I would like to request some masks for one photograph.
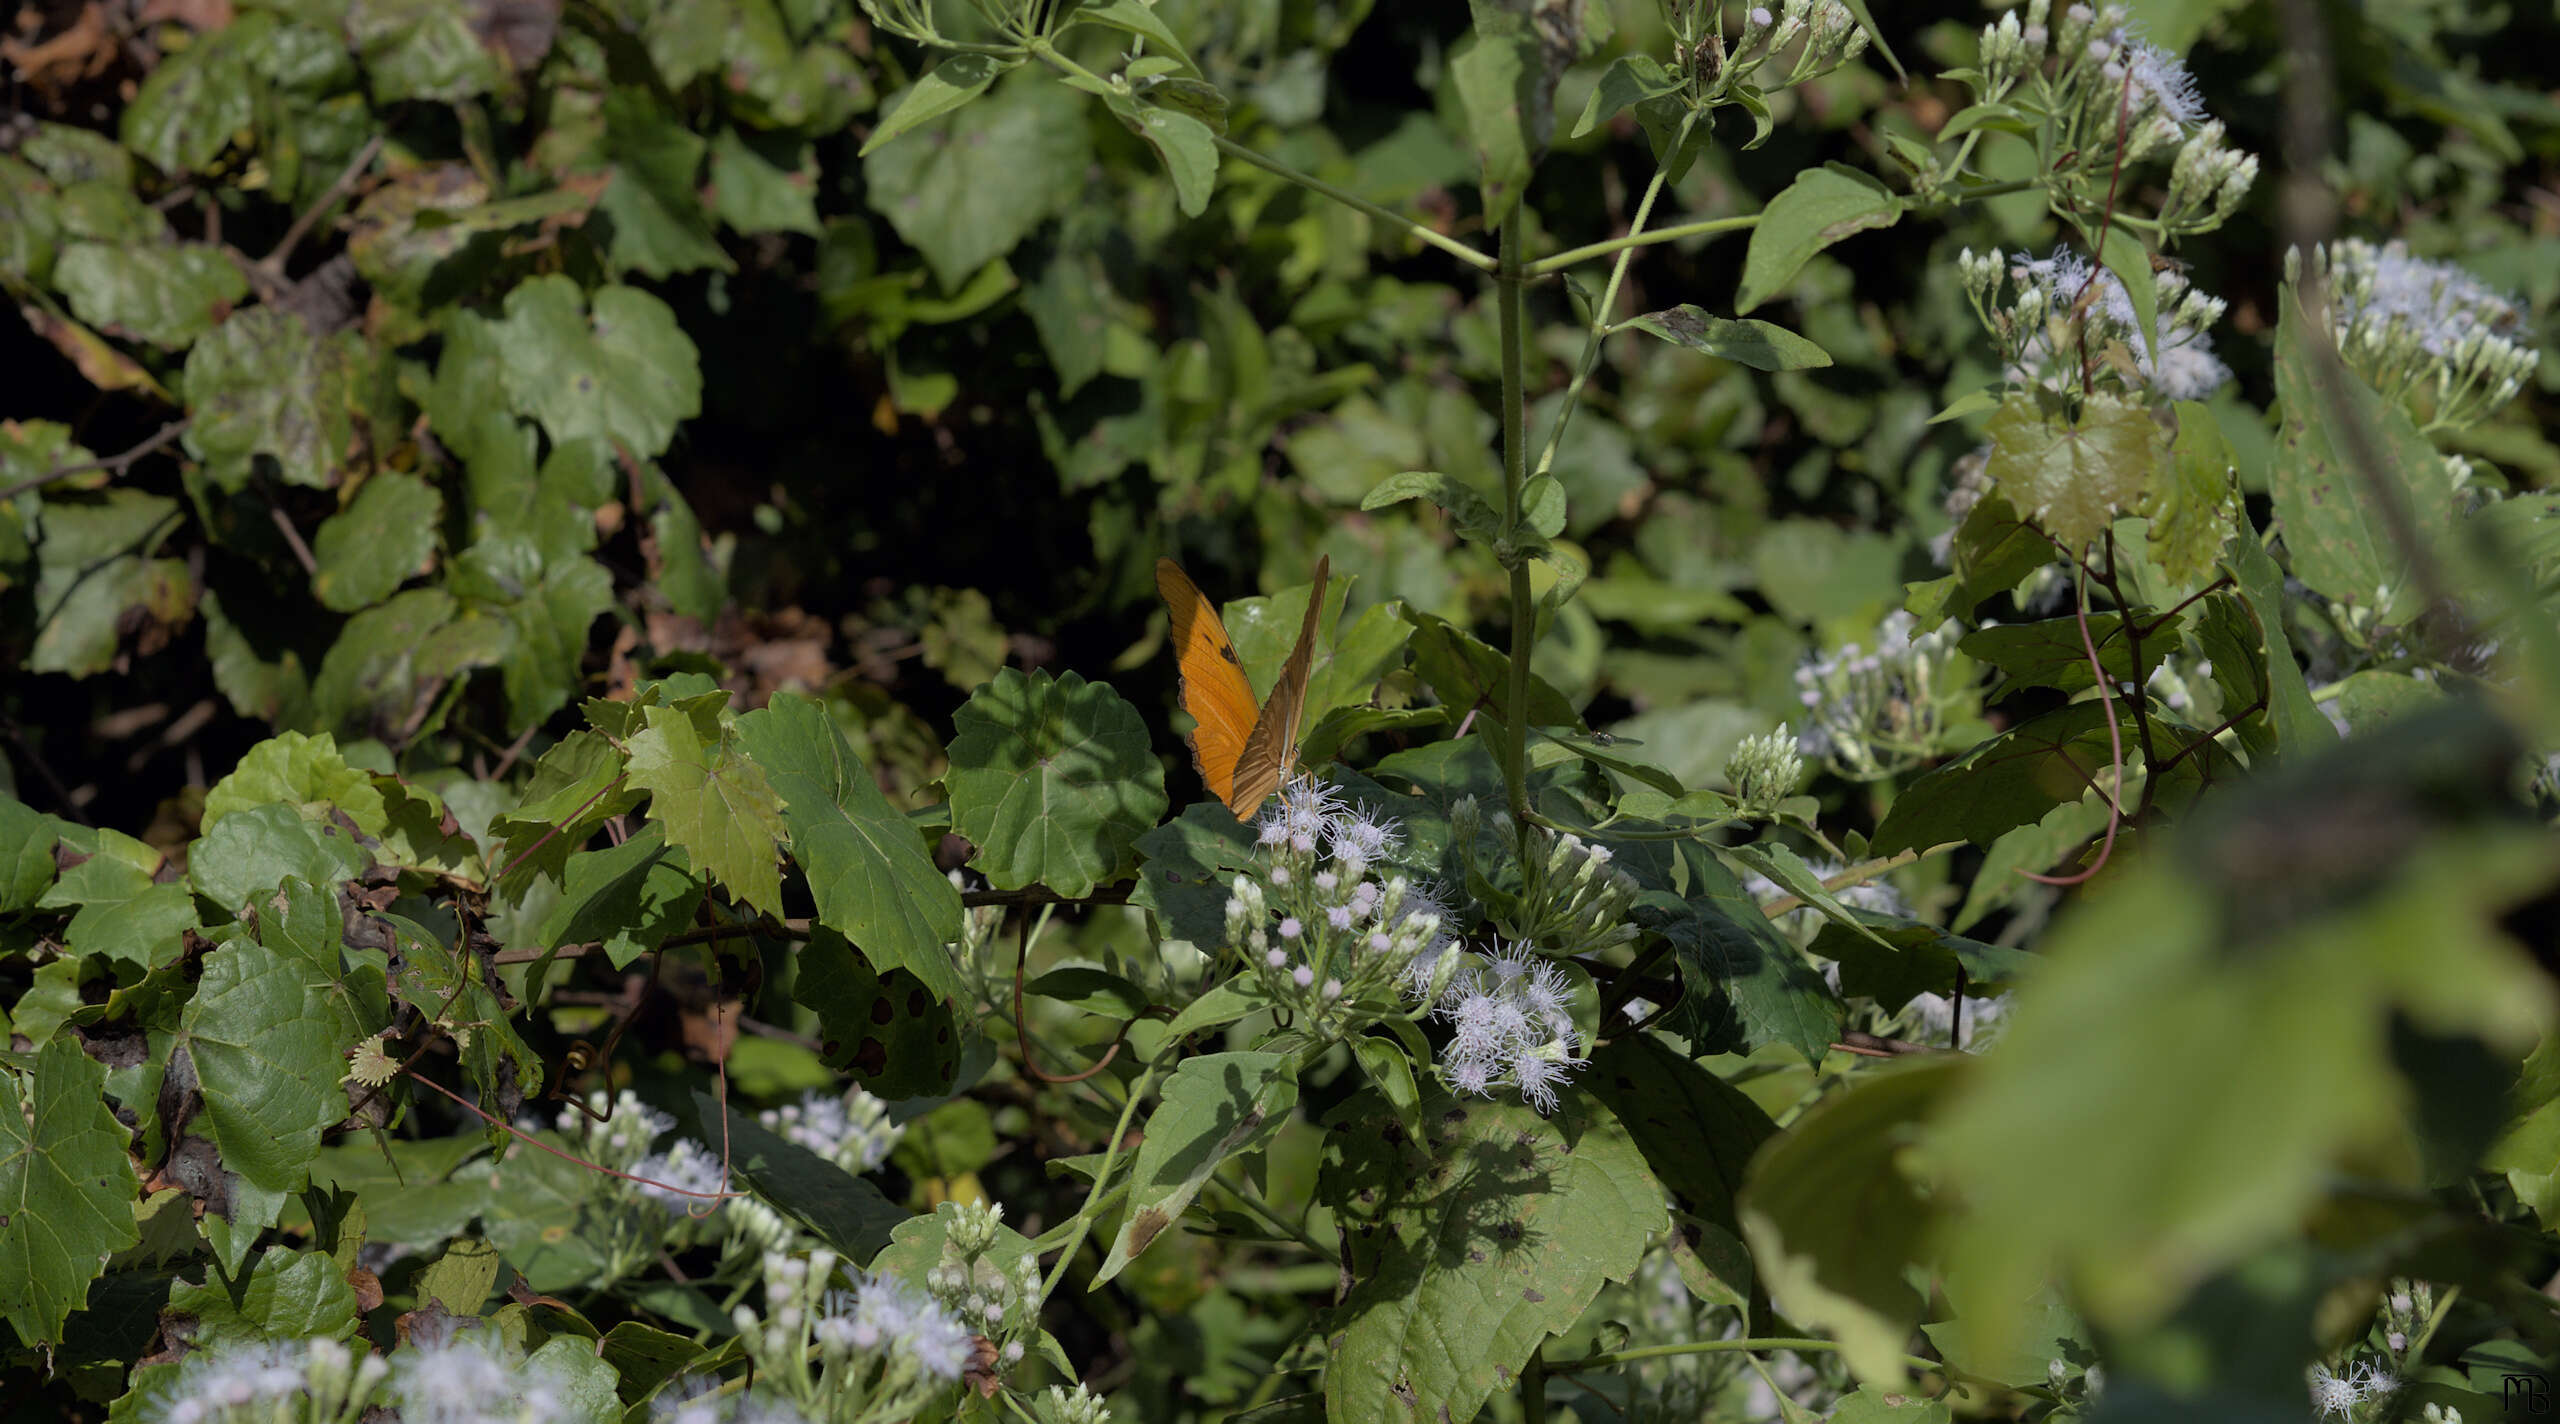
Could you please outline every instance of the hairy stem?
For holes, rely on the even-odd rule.
[[[1419,222],[1282,163],[1268,156],[1221,136],[1215,140],[1220,151],[1359,212],[1461,260],[1481,271],[1494,272],[1498,263],[1475,248],[1439,232]]]
[[[1527,471],[1523,361],[1523,288],[1525,280],[1520,255],[1521,213],[1516,208],[1501,228],[1496,289],[1502,368],[1501,421],[1505,528],[1516,530],[1521,522]],[[1531,831],[1525,785],[1526,734],[1529,717],[1530,663],[1536,636],[1536,611],[1527,559],[1517,558],[1510,570],[1511,638],[1508,697],[1505,706],[1503,770],[1509,807],[1525,847]]]

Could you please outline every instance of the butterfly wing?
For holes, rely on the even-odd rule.
[[[1155,568],[1158,589],[1170,611],[1172,637],[1181,673],[1180,702],[1196,724],[1190,738],[1194,763],[1212,795],[1233,806],[1237,768],[1256,725],[1258,704],[1218,613],[1192,580],[1170,559],[1159,559]]]
[[[1249,819],[1261,802],[1281,785],[1297,761],[1314,645],[1329,578],[1329,558],[1320,557],[1300,634],[1269,697],[1263,705],[1241,749],[1230,790],[1223,798],[1239,820]]]

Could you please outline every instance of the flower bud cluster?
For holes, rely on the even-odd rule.
[[[1682,39],[1683,66],[1698,97],[1707,103],[1726,99],[1746,80],[1765,90],[1803,83],[1826,74],[1863,54],[1871,38],[1843,0],[1781,0],[1774,9],[1767,3],[1755,3],[1744,11],[1742,31],[1727,54],[1715,7],[1688,0],[1667,0],[1665,10],[1674,34]]]
[[[824,1248],[800,1256],[770,1251],[763,1259],[764,1306],[761,1312],[740,1304],[731,1317],[760,1385],[824,1424],[884,1424],[913,1417],[941,1417],[925,1407],[943,1398],[978,1358],[979,1344],[967,1327],[927,1293],[883,1274],[856,1275],[850,1288],[835,1286],[839,1258]]]
[[[1091,1393],[1080,1382],[1070,1390],[1052,1385],[1036,1402],[1037,1417],[1041,1424],[1107,1424],[1110,1415],[1102,1397]]]
[[[1484,1097],[1503,1087],[1516,1088],[1522,1100],[1544,1114],[1557,1107],[1556,1089],[1588,1061],[1578,1055],[1582,1040],[1571,1016],[1572,986],[1560,970],[1530,944],[1506,947],[1455,974],[1439,998],[1438,1014],[1451,1028],[1451,1038],[1438,1057],[1437,1076],[1454,1093]]]
[[[1533,826],[1526,849],[1523,890],[1516,914],[1501,917],[1500,927],[1516,940],[1545,947],[1545,952],[1559,958],[1575,958],[1629,942],[1639,933],[1628,917],[1641,888],[1632,877],[1612,864],[1613,854],[1605,845],[1588,843],[1578,836]]]
[[[668,1242],[670,1225],[685,1231],[691,1222],[712,1216],[726,1202],[721,1164],[714,1150],[693,1139],[680,1139],[663,1152],[653,1151],[653,1144],[674,1127],[674,1120],[625,1089],[609,1097],[601,1089],[588,1095],[586,1113],[573,1106],[561,1110],[554,1125],[573,1153],[615,1174],[605,1189],[608,1199],[625,1208],[601,1222],[599,1244],[607,1279],[619,1279],[651,1261]]]
[[[1804,781],[1805,767],[1796,737],[1788,725],[1782,722],[1774,731],[1743,738],[1728,756],[1723,770],[1737,800],[1747,809],[1765,814],[1795,794]]]
[[[1402,828],[1395,819],[1348,805],[1331,787],[1303,776],[1287,784],[1258,823],[1259,866],[1236,877],[1226,907],[1226,938],[1271,999],[1320,1035],[1340,1038],[1394,1010],[1414,961],[1444,944],[1439,907],[1400,874],[1386,872],[1385,859],[1402,843]]]
[[[363,1414],[390,1370],[383,1358],[368,1352],[359,1357],[338,1340],[316,1338],[302,1341],[222,1341],[199,1347],[149,1396],[139,1416],[151,1424],[351,1424]]]
[[[2323,276],[2332,333],[2342,358],[2386,397],[2422,404],[2428,430],[2460,428],[2477,422],[2512,400],[2539,367],[2540,352],[2516,337],[2523,318],[2517,305],[2451,263],[2415,258],[2399,241],[2380,246],[2348,238],[2316,249],[2313,260]],[[2299,283],[2299,251],[2287,253],[2286,279]]]
[[[1896,610],[1880,622],[1872,652],[1852,643],[1801,664],[1794,672],[1800,700],[1809,715],[1798,746],[1805,756],[1821,758],[1832,771],[1857,782],[1879,780],[1907,769],[1937,753],[1954,702],[1965,691],[1965,681],[1957,675],[1959,627],[1952,621],[1915,638],[1916,620],[1905,610]]]
[[[1009,1271],[990,1253],[1002,1237],[1003,1210],[999,1204],[943,1202],[936,1211],[946,1230],[940,1259],[927,1276],[927,1286],[937,1301],[972,1334],[983,1337],[996,1348],[996,1369],[1003,1370],[1018,1364],[1038,1338],[1042,1283],[1036,1256],[1025,1251]]]
[[[2026,254],[1975,253],[1967,247],[1958,254],[1959,273],[1975,311],[2002,346],[2007,379],[2016,385],[2075,391],[2083,390],[2084,374],[2168,401],[2205,399],[2230,379],[2230,370],[2213,352],[2210,329],[2226,310],[2226,303],[2197,289],[2175,268],[2155,273],[2156,322],[2147,343],[2130,296],[2117,276],[2065,248],[2039,260]]]
[[[858,1176],[874,1170],[884,1163],[903,1135],[904,1127],[890,1123],[886,1104],[856,1084],[839,1096],[807,1092],[799,1103],[761,1112],[759,1120],[783,1137]]]
[[[555,1127],[579,1156],[611,1171],[630,1172],[649,1153],[656,1140],[674,1127],[674,1118],[646,1104],[628,1088],[610,1096],[600,1089],[589,1094],[585,1113],[574,1105],[562,1108],[555,1118]]]

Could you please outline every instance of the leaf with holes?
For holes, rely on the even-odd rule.
[[[131,1210],[137,1186],[126,1152],[128,1134],[102,1099],[106,1068],[88,1057],[70,1035],[58,1035],[34,1056],[32,1071],[0,1071],[0,1314],[24,1342],[47,1345],[61,1341],[64,1320],[81,1306],[109,1256],[140,1239]]]
[[[1517,1103],[1428,1097],[1421,1106],[1430,1136],[1413,1139],[1378,1095],[1366,1092],[1333,1115],[1319,1186],[1345,1230],[1355,1282],[1328,1323],[1333,1356],[1323,1378],[1328,1418],[1338,1424],[1407,1424],[1414,1419],[1470,1418],[1496,1390],[1508,1387],[1533,1350],[1574,1325],[1607,1280],[1626,1280],[1667,1220],[1663,1192],[1625,1126],[1592,1096],[1567,1092],[1553,1118]]]
[[[723,729],[716,740],[706,742],[694,721],[679,709],[653,705],[643,710],[647,728],[628,739],[630,785],[650,793],[648,816],[665,827],[667,839],[745,904],[775,915],[781,912],[778,855],[787,829],[779,798],[760,767],[745,752],[735,731]]]
[[[948,787],[954,830],[978,847],[970,862],[999,890],[1039,884],[1067,898],[1081,898],[1129,865],[1137,837],[1154,826],[1167,807],[1162,768],[1139,714],[1107,684],[1089,683],[1071,671],[1057,678],[1006,668],[955,712]]]
[[[737,721],[738,740],[781,798],[792,853],[810,884],[819,920],[863,947],[864,954],[886,970],[908,969],[942,1001],[962,998],[963,984],[946,946],[961,937],[961,894],[937,868],[915,826],[890,803],[875,779],[818,702],[795,694],[782,694]]]
[[[1127,1215],[1093,1284],[1098,1286],[1112,1279],[1177,1220],[1218,1167],[1227,1160],[1267,1144],[1294,1110],[1298,1095],[1294,1059],[1288,1054],[1238,1052],[1205,1054],[1183,1060],[1165,1086],[1161,1101],[1148,1119],[1130,1181]]]
[[[956,1089],[962,1050],[960,1026],[950,1003],[934,994],[918,976],[903,967],[876,970],[863,952],[832,930],[821,928],[798,950],[792,997],[817,1015],[821,1055],[829,1066],[851,1073],[876,1095],[890,1100],[942,1096]]]

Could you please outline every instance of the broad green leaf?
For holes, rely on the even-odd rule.
[[[617,847],[572,854],[565,864],[562,893],[538,933],[543,942],[558,945],[599,943],[617,970],[691,923],[705,893],[682,852],[667,845],[662,828],[652,824]]]
[[[1194,76],[1200,71],[1176,34],[1155,11],[1151,0],[1084,0],[1067,17],[1067,25],[1098,24],[1139,37],[1156,53],[1173,59]]]
[[[752,1118],[715,1102],[707,1091],[697,1090],[693,1101],[708,1131],[718,1132],[725,1116],[725,1130],[736,1180],[772,1206],[799,1221],[853,1265],[865,1265],[890,1241],[892,1228],[908,1214],[887,1200],[871,1182],[769,1131]]]
[[[2100,259],[2106,270],[2117,278],[2134,313],[2137,332],[2132,355],[2139,360],[2155,360],[2154,348],[2158,339],[2158,300],[2150,252],[2133,232],[2123,226],[2108,226]]]
[[[2183,585],[2202,581],[2241,518],[2233,482],[2234,456],[2209,408],[2198,402],[2180,402],[2175,406],[2177,429],[2169,457],[2140,507],[2151,523],[2149,546],[2153,559],[2172,582]]]
[[[1431,1135],[1413,1139],[1374,1093],[1357,1098],[1335,1117],[1319,1184],[1348,1237],[1353,1285],[1326,1325],[1334,1349],[1323,1379],[1328,1418],[1339,1424],[1403,1424],[1414,1419],[1470,1418],[1548,1338],[1572,1328],[1606,1281],[1627,1279],[1667,1220],[1662,1191],[1624,1125],[1589,1095],[1567,1091],[1552,1118],[1514,1102],[1458,1100],[1435,1094],[1421,1105]]]
[[[819,702],[784,693],[737,721],[739,742],[779,796],[792,854],[809,881],[820,921],[847,936],[881,970],[909,969],[941,1001],[962,1000],[963,983],[946,946],[961,935],[960,892],[940,873],[916,828],[889,801]]]
[[[1947,1401],[1918,1394],[1882,1388],[1871,1383],[1842,1399],[1828,1424],[1949,1424],[1952,1415]]]
[[[2104,535],[2115,512],[2136,507],[2166,463],[2165,441],[2147,408],[2102,393],[2083,400],[2076,424],[2033,394],[2012,395],[1989,422],[1985,432],[1994,448],[1986,471],[2011,504],[2067,547],[2076,549]]]
[[[1813,342],[1773,324],[1756,320],[1730,320],[1712,316],[1694,305],[1684,304],[1627,319],[1623,326],[1646,332],[1673,344],[1759,370],[1774,371],[1826,367],[1832,364],[1830,356]]]
[[[733,230],[741,233],[796,232],[815,237],[822,232],[815,206],[818,172],[813,152],[807,144],[784,139],[752,137],[736,127],[723,129],[712,144],[709,175],[712,213]]]
[[[2442,686],[2403,672],[2380,669],[2363,669],[2342,680],[2331,705],[2357,738],[2416,714],[2443,705],[2448,695]]]
[[[1149,1116],[1129,1183],[1126,1215],[1093,1284],[1097,1287],[1114,1277],[1177,1221],[1209,1179],[1226,1160],[1268,1144],[1296,1106],[1298,1091],[1294,1057],[1281,1053],[1235,1052],[1203,1054],[1183,1060],[1164,1086],[1161,1101]]]
[[[2037,820],[2057,805],[2076,801],[2103,783],[2110,765],[2109,710],[2093,699],[2041,715],[1984,742],[1908,784],[1896,798],[1870,843],[1870,852],[1883,856],[1964,839],[1986,848],[2011,829]]]
[[[1570,137],[1580,139],[1634,104],[1679,93],[1683,82],[1652,56],[1639,53],[1620,56],[1613,61],[1594,88]]]
[[[792,983],[793,997],[817,1016],[820,1054],[828,1066],[847,1071],[877,1096],[891,1100],[941,1097],[957,1089],[964,1043],[952,1003],[936,995],[922,978],[904,966],[877,970],[864,953],[838,934],[822,929],[800,947]]]
[[[1509,661],[1507,656],[1463,629],[1435,615],[1408,606],[1405,617],[1416,629],[1412,643],[1415,670],[1445,705],[1500,716],[1508,693]],[[1545,678],[1532,673],[1528,721],[1531,726],[1584,728],[1570,701]]]
[[[1619,1118],[1682,1213],[1681,1234],[1690,1250],[1728,1292],[1747,1305],[1754,1280],[1735,1206],[1750,1160],[1778,1130],[1765,1111],[1742,1092],[1649,1034],[1613,1038],[1596,1050],[1577,1087],[1600,1099]]]
[[[1773,522],[1755,535],[1750,553],[1751,565],[1765,596],[1789,619],[1809,624],[1870,622],[1889,606],[1901,586],[1902,548],[1895,539],[1870,531],[1844,531],[1826,519],[1792,518]]]
[[[341,826],[304,819],[293,807],[271,804],[231,813],[191,846],[187,875],[198,893],[229,912],[239,913],[264,892],[271,892],[290,879],[331,887],[362,874],[371,860]]]
[[[1237,1021],[1265,1005],[1265,1001],[1242,976],[1217,985],[1193,998],[1175,1017],[1167,1027],[1167,1037],[1175,1038]]]
[[[634,287],[608,286],[594,292],[591,311],[575,283],[565,276],[549,275],[524,280],[508,293],[504,318],[494,330],[509,399],[517,411],[540,421],[555,443],[590,437],[627,446],[635,456],[653,457],[667,449],[679,424],[699,412],[702,383],[696,350],[663,301]]]
[[[356,336],[322,337],[299,315],[278,307],[259,307],[234,314],[199,340],[188,354],[183,388],[193,420],[184,438],[188,449],[206,461],[207,474],[227,491],[245,490],[263,457],[273,460],[276,476],[286,483],[324,489],[334,486],[354,453],[356,431],[351,414],[364,347]],[[433,537],[431,519],[415,532],[402,531],[414,540]]]
[[[417,1277],[416,1294],[422,1306],[430,1300],[442,1305],[446,1311],[458,1316],[477,1316],[495,1286],[502,1264],[494,1247],[484,1239],[465,1237],[451,1241],[438,1259],[423,1269]]]
[[[589,1341],[566,1334],[556,1335],[528,1355],[524,1369],[529,1376],[555,1381],[560,1418],[580,1424],[618,1424],[625,1412],[617,1388],[619,1381],[615,1364],[607,1361]]]
[[[2057,557],[2052,545],[2032,525],[2020,519],[2011,503],[1996,492],[1986,492],[1977,500],[1955,532],[1949,550],[1954,573],[1939,581],[1909,584],[1906,605],[1924,628],[1934,628],[1950,617],[1970,620],[1976,608],[1984,601],[2013,589],[2027,576]]]
[[[1988,849],[1981,869],[1976,873],[1961,908],[1950,924],[1959,933],[1978,923],[1987,914],[2009,904],[2035,884],[2017,873],[2022,870],[2045,872],[2060,862],[2065,853],[2101,834],[2108,815],[2106,804],[2094,795],[2054,807],[2034,824],[2022,825],[1996,839]]]
[[[2243,527],[2225,547],[2222,566],[2232,574],[2241,596],[2265,637],[2272,720],[2278,742],[2286,755],[2308,755],[2335,744],[2339,734],[2313,701],[2283,623],[2283,574],[2254,532]]]
[[[1702,1043],[1738,1039],[1741,1051],[1781,1042],[1817,1064],[1841,1029],[1843,1007],[1793,943],[1779,934],[1734,877],[1709,854],[1686,854],[1694,885],[1687,901],[1654,891],[1638,902],[1650,927],[1670,941],[1681,965],[1686,988],[1675,1014],[1685,1036]]]
[[[1018,61],[980,54],[947,54],[904,92],[862,144],[857,157],[867,159],[875,149],[897,137],[957,109],[980,96],[1004,73],[1017,66]]]
[[[66,243],[54,265],[54,283],[81,321],[109,335],[123,335],[169,349],[183,349],[216,326],[220,315],[249,294],[245,277],[217,248],[201,243],[150,243],[112,244],[85,240]]]
[[[252,12],[172,53],[151,71],[120,114],[116,128],[127,146],[170,178],[204,171],[237,139],[252,142],[252,126],[262,94],[250,61],[254,48],[273,39],[274,17]]]
[[[2004,678],[1985,698],[1995,702],[2022,688],[2051,688],[2074,693],[2096,686],[2078,616],[2070,616],[1981,628],[1965,635],[1958,646],[1965,655],[1998,669]],[[2131,632],[2140,635],[2142,667],[2133,667],[2133,638],[2129,637],[2125,612],[2091,613],[2087,619],[2088,644],[2093,644],[2112,681],[2144,686],[2165,655],[2179,649],[2182,612],[2162,616],[2152,608],[2131,609]]]
[[[2241,592],[2223,591],[2205,596],[2198,609],[2195,637],[2202,655],[2211,665],[2211,680],[2218,693],[2218,718],[2229,723],[2254,766],[2269,765],[2277,752],[2277,736],[2270,711],[2274,698],[2269,673],[2269,652],[2255,616]]]
[[[1196,217],[1204,212],[1214,189],[1221,159],[1211,127],[1193,115],[1157,106],[1140,106],[1136,131],[1152,147],[1174,183],[1179,206],[1186,216]]]
[[[388,826],[387,802],[369,774],[348,765],[329,733],[312,736],[289,730],[251,748],[230,771],[205,794],[202,827],[209,830],[234,813],[279,803],[308,820],[325,821],[337,810],[368,835],[381,836]]]
[[[350,46],[363,58],[375,100],[382,105],[417,99],[454,104],[494,90],[502,74],[496,53],[482,42],[474,12],[463,0],[350,0],[344,21]]]
[[[2398,405],[2384,401],[2341,363],[2317,361],[2298,293],[2289,283],[2282,292],[2276,356],[2276,388],[2283,421],[2268,479],[2294,575],[2318,594],[2393,619],[2407,617],[2418,601],[2409,576],[2409,557],[2365,478],[2360,476],[2321,385],[2334,375],[2336,406],[2370,434],[2384,469],[2425,547],[2439,548],[2452,527],[2452,495],[2440,458]]]
[[[1257,864],[1254,836],[1217,801],[1208,798],[1186,807],[1181,815],[1142,834],[1133,844],[1143,859],[1131,902],[1155,913],[1169,937],[1184,940],[1207,952],[1224,947],[1224,907],[1234,875]]]
[[[1166,808],[1161,764],[1153,754],[1144,721],[1115,690],[1069,672],[1057,678],[1006,668],[957,710],[947,784],[955,831],[978,847],[970,862],[999,890],[1041,885],[1067,898],[1079,898],[1116,876],[1131,862],[1136,838],[1154,825]]]
[[[2219,798],[2064,917],[2043,945],[2045,963],[2019,994],[1997,1052],[1973,1060],[1927,1143],[1927,1171],[1940,1197],[1966,1203],[1941,1234],[1946,1258],[1979,1274],[1971,1336],[1991,1343],[2014,1338],[2016,1313],[2056,1267],[2099,1330],[2140,1330],[2174,1306],[2195,1284],[2296,1233],[2349,1176],[2414,1190],[2419,1163],[2406,1142],[2408,1085],[2395,1069],[2394,1018],[2434,1037],[2476,1036],[2494,1051],[2522,1052],[2553,1022],[2554,988],[2498,920],[2503,907],[2540,892],[2554,876],[2547,833],[2506,818],[2494,763],[2477,755],[2481,740],[2502,735],[2483,712],[2457,707],[2379,732],[2353,750],[2283,767]]]
[[[442,503],[433,486],[413,476],[387,471],[369,477],[351,504],[322,523],[312,542],[317,567],[312,577],[313,593],[325,607],[350,612],[379,602],[418,572],[436,546]]]
[[[1921,1317],[1922,1298],[1903,1277],[1920,1252],[1933,1210],[1898,1164],[1904,1150],[1917,1138],[1921,1118],[1946,1096],[1962,1070],[1953,1059],[1905,1064],[1863,1076],[1850,1087],[1825,1098],[1770,1143],[1753,1162],[1738,1205],[1741,1225],[1772,1301],[1791,1321],[1839,1338],[1849,1367],[1863,1380],[1898,1388],[1906,1378],[1903,1346]]]
[[[698,1369],[707,1351],[688,1336],[660,1328],[640,1320],[624,1320],[613,1325],[593,1347],[593,1355],[608,1368],[608,1373],[618,1375],[622,1388],[637,1397],[668,1381]]]
[[[35,906],[56,877],[55,848],[65,822],[36,811],[4,793],[0,793],[0,914],[12,914]]]
[[[1463,40],[1447,66],[1466,119],[1466,130],[1477,159],[1487,226],[1499,226],[1519,201],[1535,164],[1543,154],[1552,120],[1552,79],[1543,84],[1538,39],[1523,33],[1489,34],[1479,30]]]
[[[89,495],[50,498],[44,502],[34,614],[42,624],[25,656],[27,670],[89,676],[113,664],[129,617],[176,628],[192,614],[196,586],[184,563],[150,557],[179,524],[181,512],[178,501],[120,486]]]
[[[1888,1011],[1898,1010],[1920,993],[1954,995],[1960,980],[1967,994],[1985,994],[2015,985],[2033,972],[2038,957],[2022,950],[1976,941],[1908,917],[1852,910],[1858,930],[1836,923],[1823,926],[1809,952],[1841,963],[1841,992],[1871,998]]]
[[[559,879],[571,854],[606,821],[639,805],[643,795],[624,781],[625,757],[610,741],[590,730],[569,733],[539,758],[521,805],[491,822],[491,835],[502,839],[492,864],[502,889],[516,889],[538,873]]]
[[[258,902],[259,939],[240,937],[206,956],[198,988],[181,1021],[178,1041],[191,1058],[204,1102],[198,1125],[220,1150],[224,1167],[269,1192],[300,1191],[322,1131],[346,1116],[346,1052],[385,1023],[381,970],[348,967],[341,951],[343,923],[335,891],[297,878]],[[262,812],[246,812],[237,819],[245,823]]]
[[[201,1281],[178,1280],[169,1292],[170,1309],[198,1320],[202,1340],[342,1338],[354,1332],[360,1322],[359,1303],[342,1267],[324,1252],[276,1248],[264,1251],[235,1287],[208,1270]]]
[[[59,1344],[66,1318],[81,1308],[109,1256],[139,1240],[131,1208],[138,1186],[126,1152],[129,1135],[101,1098],[107,1069],[87,1056],[75,1040],[62,1035],[46,1043],[27,1070],[0,1070],[0,1314],[24,1342]]]
[[[1040,224],[1084,196],[1089,143],[1081,98],[1037,76],[1016,81],[899,142],[871,150],[864,160],[865,200],[923,255],[946,290],[955,290],[989,261],[1004,255]]]
[[[63,935],[74,954],[97,955],[146,969],[178,958],[184,932],[199,928],[193,895],[184,881],[136,885],[129,895],[88,900],[66,928]]]
[[[779,846],[788,831],[780,799],[760,766],[747,754],[737,733],[726,728],[708,743],[693,720],[680,710],[654,706],[644,709],[646,728],[628,740],[628,784],[650,793],[649,817],[664,827],[668,841],[745,904],[772,914],[780,914]]]
[[[1812,255],[1860,231],[1893,225],[1902,214],[1902,201],[1875,179],[1840,168],[1828,167],[1807,170],[1767,205],[1752,233],[1734,309],[1745,314],[1784,290]]]
[[[611,220],[611,258],[615,269],[638,271],[657,278],[702,269],[726,272],[735,266],[719,244],[699,183],[708,145],[655,94],[638,86],[619,86],[607,95],[604,108],[606,150],[614,161],[614,176],[598,200],[598,209]]]

